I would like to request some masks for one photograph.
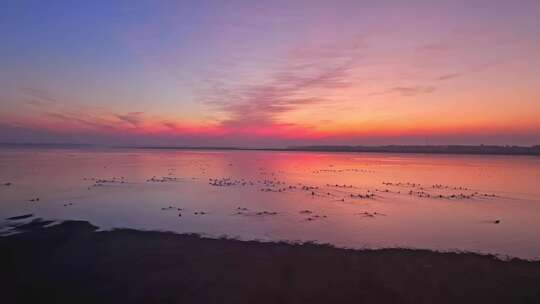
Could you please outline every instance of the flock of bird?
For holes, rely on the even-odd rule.
[[[405,182],[396,182],[382,181],[382,188],[367,189],[350,184],[338,184],[312,185],[299,182],[295,183],[288,183],[277,178],[282,171],[276,172],[268,172],[261,166],[258,173],[262,176],[271,176],[271,178],[251,179],[226,177],[214,178],[208,178],[208,185],[214,187],[257,187],[258,191],[279,193],[288,192],[304,192],[308,197],[329,199],[342,202],[359,199],[364,200],[373,200],[382,199],[387,194],[413,196],[418,198],[455,200],[481,198],[497,198],[496,194],[479,192],[466,187],[445,185],[441,184],[423,185],[419,183]],[[111,184],[128,184],[127,179],[123,176],[107,178],[83,178],[83,180],[92,182],[88,189],[105,186]],[[161,183],[185,181],[190,179],[175,177],[176,168],[169,168],[166,176],[159,177],[155,176],[146,179],[146,183]],[[258,211],[243,207],[238,207],[232,214],[246,216],[276,216],[279,212],[266,210]],[[347,173],[351,172],[364,173],[372,173],[372,170],[351,168],[347,169],[322,169],[311,171],[315,174],[324,173]],[[327,215],[314,214],[312,210],[300,210],[299,214],[306,216],[305,220],[310,221],[327,218]],[[162,207],[163,211],[175,210],[180,218],[185,213],[185,209],[172,206]],[[386,215],[381,213],[367,211],[356,214],[372,218]],[[206,174],[209,166],[205,164],[197,164],[201,173]],[[208,215],[209,211],[193,211],[193,215]],[[28,200],[30,202],[40,202],[39,196]],[[4,182],[3,186],[13,186],[12,182]],[[72,203],[64,203],[65,207],[74,205]],[[501,220],[494,220],[493,223],[499,224]],[[191,177],[194,182],[199,177]]]
[[[494,198],[498,196],[493,193],[483,193],[469,189],[470,188],[459,186],[460,187],[437,184],[426,186],[418,183],[402,182],[382,182],[383,185],[393,187],[393,190],[385,189],[384,192],[390,193],[414,195],[420,198],[452,199],[472,199],[476,197],[489,197]],[[428,192],[433,190],[460,191],[459,193],[438,193]],[[406,191],[402,191],[403,188],[411,190]]]
[[[312,173],[316,174],[321,173],[345,173],[349,172],[364,173],[374,173],[375,171],[371,170],[352,168],[348,168],[350,169],[321,169],[312,171]]]
[[[121,176],[123,177],[113,177],[108,179],[104,178],[83,178],[84,181],[92,181],[93,183],[89,188],[88,186],[88,190],[91,190],[91,188],[98,187],[102,187],[106,185],[107,184],[115,184],[113,183],[126,184],[125,177]]]

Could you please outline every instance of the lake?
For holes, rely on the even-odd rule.
[[[147,230],[163,230],[184,233],[198,233],[212,237],[224,236],[246,240],[277,241],[311,241],[353,248],[407,247],[449,251],[461,250],[533,259],[540,259],[540,158],[524,156],[453,155],[251,151],[126,149],[50,149],[0,148],[0,214],[4,231],[9,217],[28,214],[47,219],[63,220],[74,219],[87,220],[103,229],[126,227]]]

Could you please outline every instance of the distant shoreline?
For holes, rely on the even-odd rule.
[[[300,146],[294,146],[283,148],[259,148],[243,147],[221,146],[132,146],[128,145],[124,146],[97,145],[85,144],[54,144],[42,143],[38,144],[32,143],[0,143],[0,148],[18,148],[67,149],[96,148],[135,149],[174,150],[184,150],[251,151],[270,151],[285,152],[289,151],[302,152],[323,152],[346,153],[392,153],[411,154],[415,153],[422,154],[450,154],[457,155],[461,154],[470,155],[515,155],[540,156],[540,145],[528,146],[471,145],[393,145],[371,146],[330,145]]]

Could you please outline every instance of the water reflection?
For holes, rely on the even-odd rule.
[[[314,240],[349,247],[375,247],[398,246],[450,250],[454,249],[503,254],[528,258],[540,258],[540,244],[536,235],[540,227],[540,191],[536,185],[540,179],[540,160],[534,157],[361,154],[243,151],[86,150],[51,150],[7,149],[0,151],[0,215],[4,218],[30,214],[40,217],[58,219],[85,219],[104,228],[127,227],[201,233],[213,236],[227,235],[244,239],[279,240]]]

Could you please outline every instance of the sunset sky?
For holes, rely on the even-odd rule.
[[[139,145],[193,145],[271,147],[310,144],[376,145],[381,144],[540,144],[540,0],[435,1],[179,1],[41,1],[5,0],[0,3],[0,142],[41,142]]]

